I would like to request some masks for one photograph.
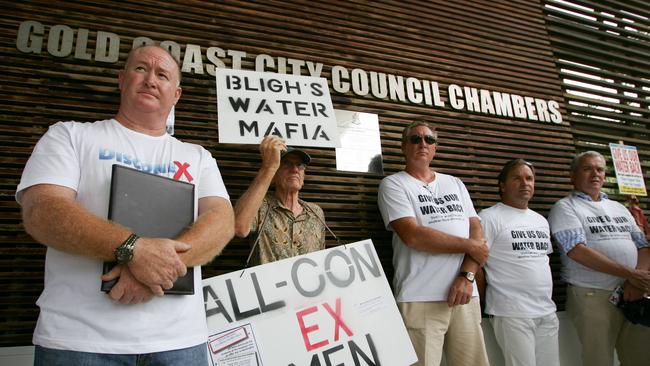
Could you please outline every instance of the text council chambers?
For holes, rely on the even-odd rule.
[[[500,117],[517,118],[540,122],[563,123],[558,101],[453,84],[446,86],[446,99],[438,82],[418,78],[335,65],[330,68],[328,83],[334,92],[342,94],[352,93],[356,95],[437,108],[447,108]],[[71,56],[76,59],[108,63],[118,63],[121,38],[116,33],[59,25],[48,26],[38,21],[28,20],[20,23],[16,43],[17,49],[23,53],[38,54],[45,52],[53,56],[62,58]],[[184,46],[169,39],[158,43],[169,51],[180,62],[182,73],[214,76],[217,68],[230,68],[238,70],[245,66],[259,72],[270,72],[321,77],[324,67],[323,63],[266,54],[251,55],[244,51],[211,46],[207,47],[189,43]],[[156,43],[153,39],[146,37],[135,37],[131,43],[132,47]]]

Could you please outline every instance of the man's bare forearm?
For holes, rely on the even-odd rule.
[[[127,229],[97,216],[79,205],[75,200],[76,192],[70,188],[47,184],[43,184],[29,187],[23,192],[21,201],[23,220],[26,231],[39,242],[43,244],[67,253],[105,260],[114,260],[113,251],[132,233]]]
[[[646,247],[638,250],[637,269],[646,270],[650,270],[650,247]]]
[[[604,273],[623,278],[629,278],[633,269],[625,266],[615,261],[598,251],[580,243],[575,246],[572,250],[567,253],[568,257],[581,264],[593,270]]]
[[[431,253],[463,253],[467,252],[470,246],[469,239],[448,234],[425,226],[417,225],[413,218],[406,218],[395,220],[391,224],[402,240],[408,246],[414,249]],[[404,220],[414,221],[407,224]]]
[[[237,201],[234,209],[235,215],[235,232],[237,236],[242,237],[248,236],[254,218],[262,204],[264,198],[269,188],[275,174],[275,170],[262,167],[247,190]]]
[[[469,219],[470,231],[469,235],[471,239],[483,241],[484,239],[484,235],[482,227],[478,218],[474,217]],[[461,265],[461,271],[465,272],[469,272],[478,273],[479,269],[481,268],[481,264],[475,260],[467,253]]]
[[[187,266],[192,266],[201,265],[209,262],[223,250],[223,249],[234,236],[234,217],[233,210],[229,202],[225,199],[218,197],[202,198],[199,202],[199,216],[194,224],[177,238],[178,241],[189,243],[192,247],[188,252],[180,253],[180,257]]]

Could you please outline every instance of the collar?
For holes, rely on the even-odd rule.
[[[277,209],[277,208],[285,210],[290,211],[288,208],[284,207],[277,197],[271,192],[267,192],[267,197],[269,204],[273,209]],[[303,208],[303,213],[304,211],[307,203],[300,198],[298,198],[298,202]]]
[[[572,191],[572,196],[577,197],[584,200],[592,202],[594,202],[594,200],[587,194],[583,192],[575,190]],[[599,197],[601,201],[607,199],[608,199],[608,195],[602,191],[599,193]]]

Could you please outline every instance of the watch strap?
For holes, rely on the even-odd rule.
[[[139,236],[132,232],[127,239],[119,246],[115,249],[115,253],[116,261],[120,264],[128,263],[132,259],[133,255],[133,249],[137,240],[139,239]]]

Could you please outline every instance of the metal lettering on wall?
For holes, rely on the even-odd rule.
[[[359,68],[350,69],[335,64],[331,69],[330,87],[337,93],[344,94],[351,92],[359,96],[366,96],[406,103],[429,106],[435,108],[446,108],[506,118],[515,118],[559,124],[563,121],[558,101],[453,84],[449,84],[442,93],[439,83],[434,81],[364,70]],[[16,41],[16,48],[23,53],[39,54],[43,52],[44,40],[47,52],[53,56],[62,58],[71,56],[77,59],[109,63],[118,62],[121,37],[114,33],[102,31],[92,31],[82,28],[75,30],[65,25],[55,25],[48,28],[38,21],[25,21],[20,24]],[[274,72],[283,74],[306,75],[320,77],[324,66],[322,63],[283,57],[273,57],[267,54],[249,55],[244,51],[188,44],[183,47],[175,41],[163,40],[159,44],[168,50],[181,64],[182,73],[215,76],[216,68],[224,68],[241,69],[243,60],[254,60],[256,72]],[[155,43],[151,38],[139,36],[134,38],[131,43],[133,47]],[[91,33],[95,33],[95,50],[89,50],[87,46]]]

